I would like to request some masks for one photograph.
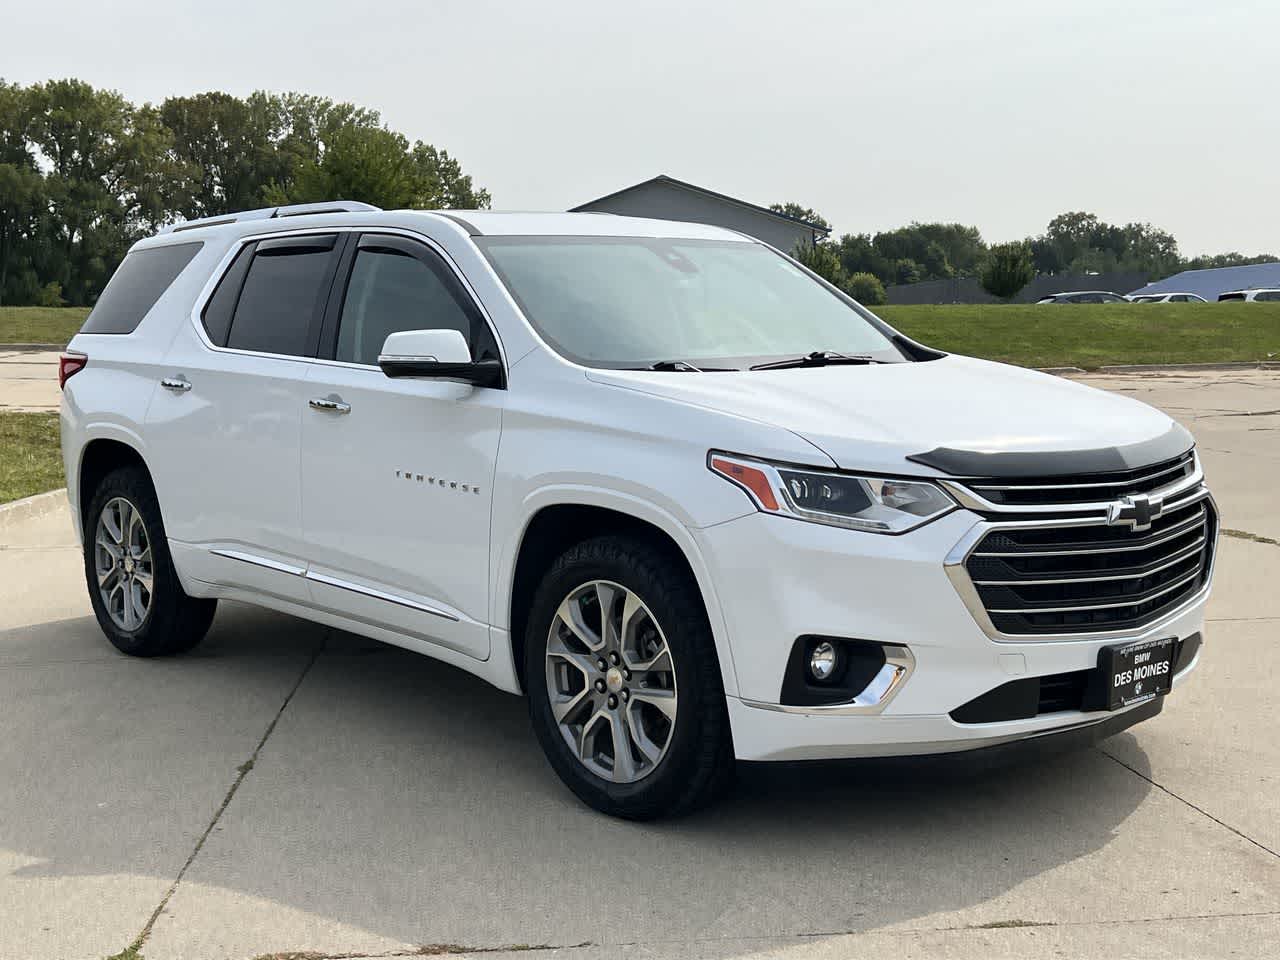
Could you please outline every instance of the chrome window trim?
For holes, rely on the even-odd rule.
[[[505,374],[510,375],[506,350],[496,325],[475,290],[458,265],[441,244],[427,235],[407,228],[382,225],[333,225],[244,234],[234,239],[197,296],[190,314],[190,320],[199,341],[206,349],[214,352],[304,363],[335,365],[364,370],[380,370],[376,364],[360,364],[317,357],[303,357],[217,346],[209,338],[201,317],[218,284],[235,258],[247,244],[280,237],[351,233],[381,233],[400,236],[422,243],[442,258],[467,293],[492,334],[497,345]]]
[[[995,627],[966,568],[965,564],[983,538],[993,530],[1064,527],[1107,526],[1105,516],[1054,520],[992,521],[977,519],[946,556],[943,562],[944,570],[973,619],[990,640],[1000,643],[1033,644],[1042,642],[1089,641],[1117,638],[1138,639],[1160,633],[1167,624],[1204,600],[1210,592],[1218,553],[1216,543],[1220,523],[1215,523],[1213,548],[1210,552],[1208,565],[1204,572],[1205,585],[1183,602],[1154,621],[1136,629],[1061,633],[1009,634]],[[1216,519],[1220,516],[1216,502],[1208,488],[1202,488],[1173,506],[1180,507],[1207,501]]]
[[[860,694],[852,700],[844,703],[813,705],[792,705],[744,699],[740,701],[746,707],[782,713],[819,716],[875,715],[881,713],[892,701],[915,669],[915,659],[907,646],[884,644],[885,663]]]
[[[1084,513],[1099,511],[1105,514],[1107,508],[1118,499],[1114,497],[1102,501],[1076,502],[1053,504],[1007,504],[995,503],[974,492],[974,487],[965,486],[965,481],[938,478],[934,480],[963,506],[971,510],[984,513],[1049,514],[1060,517],[1065,513]],[[1166,512],[1174,507],[1166,501],[1195,488],[1203,483],[1204,477],[1198,454],[1193,454],[1191,473],[1165,486],[1144,492],[1140,496],[1164,499]],[[976,489],[1077,489],[1091,487],[1095,484],[1068,485],[1057,486],[976,487]],[[1158,472],[1147,476],[1159,476]],[[1063,520],[1054,525],[1063,525]]]

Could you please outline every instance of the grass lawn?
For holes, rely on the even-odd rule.
[[[942,350],[1034,367],[1075,366],[1090,369],[1105,365],[1280,360],[1280,303],[1210,303],[1206,304],[988,305],[889,305],[873,308],[878,315],[916,340]]]
[[[55,413],[35,413],[0,411],[0,504],[64,486],[64,480],[59,438],[59,415]]]
[[[879,315],[917,340],[943,350],[1034,367],[1075,366],[1089,369],[1108,364],[1167,363],[1280,360],[1280,303],[1212,303],[1208,304],[994,305],[888,305],[874,308]],[[88,312],[85,308],[0,307],[0,343],[35,342],[64,345],[78,330]]]
[[[0,344],[11,343],[46,343],[64,346],[78,331],[88,313],[88,308],[4,307],[0,307]]]

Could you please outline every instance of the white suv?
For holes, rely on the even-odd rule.
[[[219,597],[259,604],[421,652],[527,696],[532,723],[554,769],[588,805],[634,819],[684,811],[727,784],[735,762],[950,753],[1073,730],[1070,740],[1096,738],[1154,715],[1198,659],[1217,517],[1187,430],[1140,402],[1025,369],[940,353],[913,342],[773,248],[714,226],[585,214],[382,212],[356,203],[256,211],[178,227],[134,246],[63,358],[62,435],[69,494],[82,535],[88,589],[100,625],[117,648],[142,657],[188,650],[203,637]]]

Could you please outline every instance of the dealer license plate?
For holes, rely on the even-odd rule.
[[[1171,689],[1176,639],[1171,637],[1106,647],[1101,650],[1099,656],[1099,667],[1108,684],[1108,710],[1114,710],[1134,705],[1164,694]]]

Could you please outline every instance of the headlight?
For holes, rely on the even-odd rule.
[[[951,511],[958,505],[941,488],[927,481],[866,476],[797,468],[713,451],[708,458],[709,468],[746,491],[760,510],[814,522],[883,534],[899,534],[923,525]]]

